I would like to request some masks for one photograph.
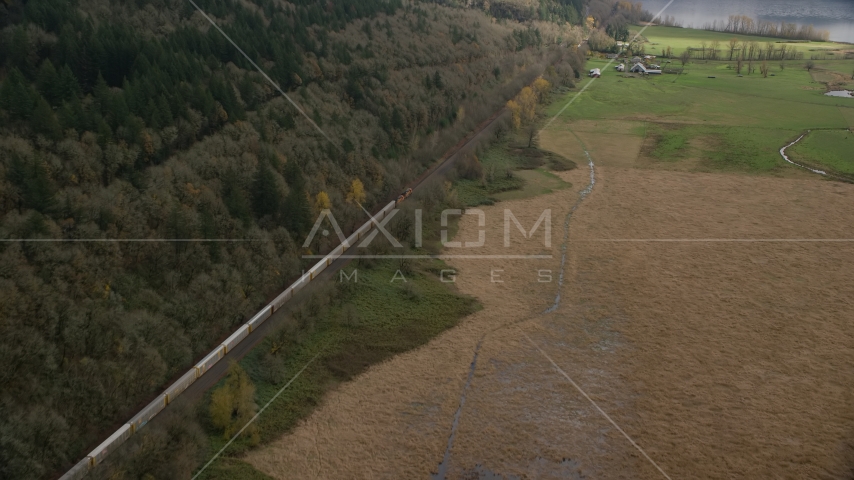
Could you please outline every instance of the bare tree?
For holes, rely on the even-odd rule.
[[[690,47],[685,50],[682,53],[679,58],[681,63],[683,67],[690,61],[691,57],[691,51]]]
[[[774,50],[775,52],[775,47],[773,43],[771,42],[767,42],[766,45],[765,54],[765,58],[769,59],[773,58]]]
[[[706,59],[706,55],[707,43],[704,39],[702,42],[701,40],[701,59],[705,60]]]
[[[538,140],[537,138],[537,134],[539,130],[537,125],[532,124],[527,128],[528,140],[528,148],[533,148],[537,147]]]
[[[736,38],[731,38],[728,43],[729,43],[729,61],[733,60],[734,53],[739,42],[740,41]]]
[[[717,60],[718,56],[717,52],[720,46],[720,42],[717,40],[713,40],[711,43],[711,47],[710,58],[713,60]]]
[[[763,60],[763,61],[760,67],[760,72],[762,73],[763,77],[763,78],[767,78],[769,70],[768,63],[767,65],[767,60]]]
[[[808,60],[805,65],[805,67],[808,71],[809,73],[814,67],[815,69],[815,62],[812,60]]]

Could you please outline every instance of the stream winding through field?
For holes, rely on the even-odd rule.
[[[553,305],[541,313],[548,314],[553,312],[560,306],[561,296],[560,290],[563,285],[571,219],[573,214],[592,191],[595,184],[595,166],[593,160],[580,138],[576,135],[589,162],[590,176],[589,184],[580,192],[577,200],[565,217],[564,224],[564,234],[561,246],[561,259],[557,291]],[[461,396],[458,408],[455,413],[447,446],[442,461],[438,466],[437,473],[431,475],[431,480],[445,480],[450,466],[451,452],[465,401],[477,364],[478,354],[486,334],[485,332],[477,343],[464,387]],[[493,331],[519,322],[512,322]]]
[[[564,228],[564,236],[561,248],[561,259],[558,283],[558,287],[553,305],[543,312],[548,313],[554,312],[559,307],[561,298],[561,289],[564,280],[565,266],[569,236],[569,225],[573,214],[584,200],[592,191],[595,181],[595,166],[591,157],[588,151],[584,148],[584,152],[589,162],[590,174],[590,181],[586,188],[579,193],[579,198],[565,217]]]
[[[785,151],[790,147],[796,144],[810,133],[810,130],[807,131],[797,138],[797,139],[781,148],[780,153],[784,160],[791,164],[805,169],[817,174],[828,176],[827,172],[820,170],[813,169],[809,167],[799,164],[793,161],[786,155]]]

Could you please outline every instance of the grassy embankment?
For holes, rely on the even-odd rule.
[[[460,295],[438,278],[445,264],[437,260],[406,262],[396,260],[358,261],[345,269],[348,275],[358,267],[358,283],[337,282],[326,291],[304,301],[305,306],[292,315],[290,325],[267,339],[239,363],[249,374],[256,388],[256,403],[263,406],[298,371],[317,354],[317,359],[277,398],[256,422],[259,441],[263,443],[288,431],[319,404],[324,393],[344,381],[351,379],[372,365],[425,343],[481,307],[474,299]],[[456,179],[455,189],[460,203],[465,206],[492,203],[499,200],[531,197],[572,186],[551,172],[575,168],[574,163],[549,152],[527,147],[527,138],[522,130],[508,133],[498,142],[485,150],[479,159],[484,177],[478,180]],[[269,479],[238,457],[254,445],[250,439],[241,437],[227,449],[227,453],[204,472],[203,478]],[[210,434],[209,455],[216,453],[227,441],[213,426],[206,425]],[[212,389],[201,404],[200,418],[206,419]],[[278,350],[277,367],[270,367],[270,352]],[[391,280],[399,269],[408,281]],[[425,237],[436,236],[427,225]],[[454,234],[456,224],[449,227]]]
[[[278,335],[273,334],[239,363],[249,374],[257,390],[255,398],[259,406],[266,404],[287,381],[314,356],[319,356],[270,406],[256,422],[261,444],[288,431],[317,406],[325,392],[342,382],[351,379],[372,365],[424,344],[443,331],[454,326],[465,316],[481,308],[474,299],[460,295],[439,278],[440,270],[447,267],[439,260],[408,262],[382,260],[356,262],[344,270],[350,275],[354,267],[358,269],[358,283],[337,282],[325,292],[303,302],[305,306],[292,316],[292,323]],[[556,155],[534,148],[528,149],[523,131],[508,134],[499,142],[487,149],[480,159],[484,172],[483,180],[458,179],[454,184],[461,205],[477,205],[505,199],[529,197],[572,186],[551,172],[574,168],[574,164]],[[211,465],[202,476],[210,479],[227,478],[243,480],[270,478],[239,458],[242,453],[253,447],[251,440],[241,437],[228,448],[226,455]],[[228,441],[210,425],[206,425],[210,434],[209,455],[215,454]],[[272,369],[269,365],[269,352],[280,348],[279,366]],[[202,403],[199,417],[205,420],[212,390]],[[407,280],[391,281],[399,268]],[[425,229],[425,238],[436,233]],[[451,233],[455,232],[456,224],[450,227]]]
[[[255,422],[261,444],[276,437],[292,428],[300,419],[304,418],[319,404],[324,393],[341,382],[349,380],[372,365],[428,342],[432,337],[455,325],[461,318],[481,308],[474,299],[460,295],[439,280],[439,272],[445,264],[437,260],[404,263],[393,260],[382,260],[370,265],[354,263],[344,269],[351,275],[353,268],[358,268],[358,281],[335,282],[329,290],[306,300],[304,306],[292,316],[290,325],[277,334],[272,334],[239,363],[249,374],[256,388],[255,402],[262,407],[313,357],[318,357],[269,407]],[[222,478],[241,479],[268,478],[237,457],[254,445],[243,435],[229,447],[226,454],[205,471],[203,478]],[[219,451],[227,440],[208,425],[210,435],[209,456]],[[407,280],[391,281],[399,268]],[[200,408],[208,409],[210,392]],[[271,351],[280,358],[270,359]],[[206,418],[206,410],[200,413],[200,418]]]
[[[449,284],[440,282],[440,271],[446,267],[442,261],[359,260],[345,270],[351,274],[353,266],[359,269],[358,284],[336,280],[327,291],[300,303],[305,303],[292,317],[290,326],[270,336],[238,364],[249,374],[256,389],[255,400],[259,406],[266,404],[298,370],[316,356],[316,360],[277,398],[256,422],[257,436],[244,434],[228,448],[225,454],[204,472],[203,478],[269,479],[241,459],[242,454],[257,444],[262,444],[287,432],[319,405],[324,394],[340,383],[352,379],[372,365],[424,344],[481,307],[474,299],[457,293]],[[484,150],[478,159],[464,159],[474,170],[461,177],[459,167],[453,178],[453,190],[444,194],[443,206],[471,206],[540,195],[572,186],[553,172],[576,168],[574,163],[556,154],[529,146],[525,128],[501,134],[500,139]],[[424,235],[426,248],[411,253],[437,253],[437,217],[429,221],[425,216]],[[210,438],[207,455],[212,456],[229,441],[209,422],[206,426]],[[199,417],[204,422],[209,419],[212,389],[199,407]],[[417,192],[415,198],[427,212],[443,208],[429,208]],[[399,269],[406,278],[406,283],[395,276]],[[457,228],[454,220],[449,228],[452,237]]]
[[[571,183],[567,182],[554,173],[573,169],[577,167],[576,162],[550,151],[539,148],[539,135],[530,140],[530,128],[540,129],[553,115],[548,112],[548,106],[556,102],[563,102],[565,96],[578,91],[588,79],[581,79],[579,85],[570,88],[554,85],[544,101],[544,105],[537,108],[537,115],[531,124],[521,126],[519,129],[501,130],[500,138],[479,154],[479,171],[477,175],[460,175],[460,168],[454,186],[459,202],[464,206],[491,205],[499,201],[523,199],[545,194],[571,187]]]
[[[606,163],[629,163],[639,167],[670,168],[699,171],[722,171],[790,175],[792,167],[779,156],[779,148],[808,130],[831,129],[837,133],[824,132],[817,140],[806,143],[802,150],[832,150],[838,153],[823,155],[813,154],[813,163],[844,171],[852,160],[845,160],[845,129],[854,127],[854,100],[824,96],[826,78],[833,78],[838,82],[854,69],[854,60],[816,60],[814,69],[808,73],[803,60],[769,63],[770,75],[764,79],[759,70],[760,62],[754,62],[755,72],[748,74],[746,62],[741,77],[737,75],[733,61],[694,61],[686,66],[682,75],[668,74],[644,78],[618,73],[610,66],[596,84],[579,97],[554,125],[552,129],[571,128],[585,141],[594,157]],[[698,39],[718,39],[722,42],[732,36],[720,33],[663,27],[647,29],[644,36],[661,47],[671,46],[677,55],[683,47],[697,46]],[[548,113],[556,114],[572,94],[548,107]],[[604,68],[607,61],[591,58],[587,68]],[[820,139],[841,136],[842,140],[826,145]],[[803,48],[838,44],[791,44]]]
[[[529,148],[522,132],[515,132],[510,134],[500,142],[490,147],[479,157],[483,170],[483,176],[479,179],[458,179],[455,183],[457,194],[461,204],[466,206],[491,205],[497,201],[527,198],[570,187],[571,185],[552,172],[576,168],[574,163],[553,153],[541,150],[535,147]]]

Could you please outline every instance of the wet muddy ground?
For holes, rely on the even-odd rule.
[[[811,179],[789,179],[635,169],[621,166],[598,166],[595,187],[571,218],[563,287],[558,286],[564,219],[590,178],[586,167],[561,174],[574,188],[526,200],[513,200],[485,208],[487,243],[475,253],[548,255],[552,258],[448,260],[457,271],[457,287],[479,298],[485,308],[420,349],[395,357],[330,393],[319,407],[299,428],[246,457],[256,467],[275,478],[428,478],[442,467],[447,478],[836,478],[851,476],[854,456],[854,240],[854,185]],[[552,209],[552,245],[544,246],[542,228],[528,240],[512,229],[510,249],[503,247],[504,209],[510,209],[528,230],[546,207]],[[477,216],[463,216],[458,240],[477,240]],[[561,303],[552,313],[542,314],[561,292]],[[477,345],[477,368],[470,369]],[[637,444],[637,449],[614,425]]]

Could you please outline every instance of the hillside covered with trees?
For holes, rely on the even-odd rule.
[[[127,419],[145,401],[301,272],[302,242],[318,211],[330,207],[346,231],[365,219],[354,198],[369,208],[390,199],[468,131],[497,110],[581,39],[580,1],[544,0],[521,15],[502,15],[499,1],[468,6],[394,0],[276,1],[200,0],[197,4],[304,109],[331,141],[305,120],[191,4],[183,0],[108,2],[101,0],[1,0],[0,5],[0,240],[0,445],[0,478],[45,478],[70,465],[112,425]],[[315,254],[332,246],[317,242],[308,249]],[[556,71],[575,77],[571,66]]]

